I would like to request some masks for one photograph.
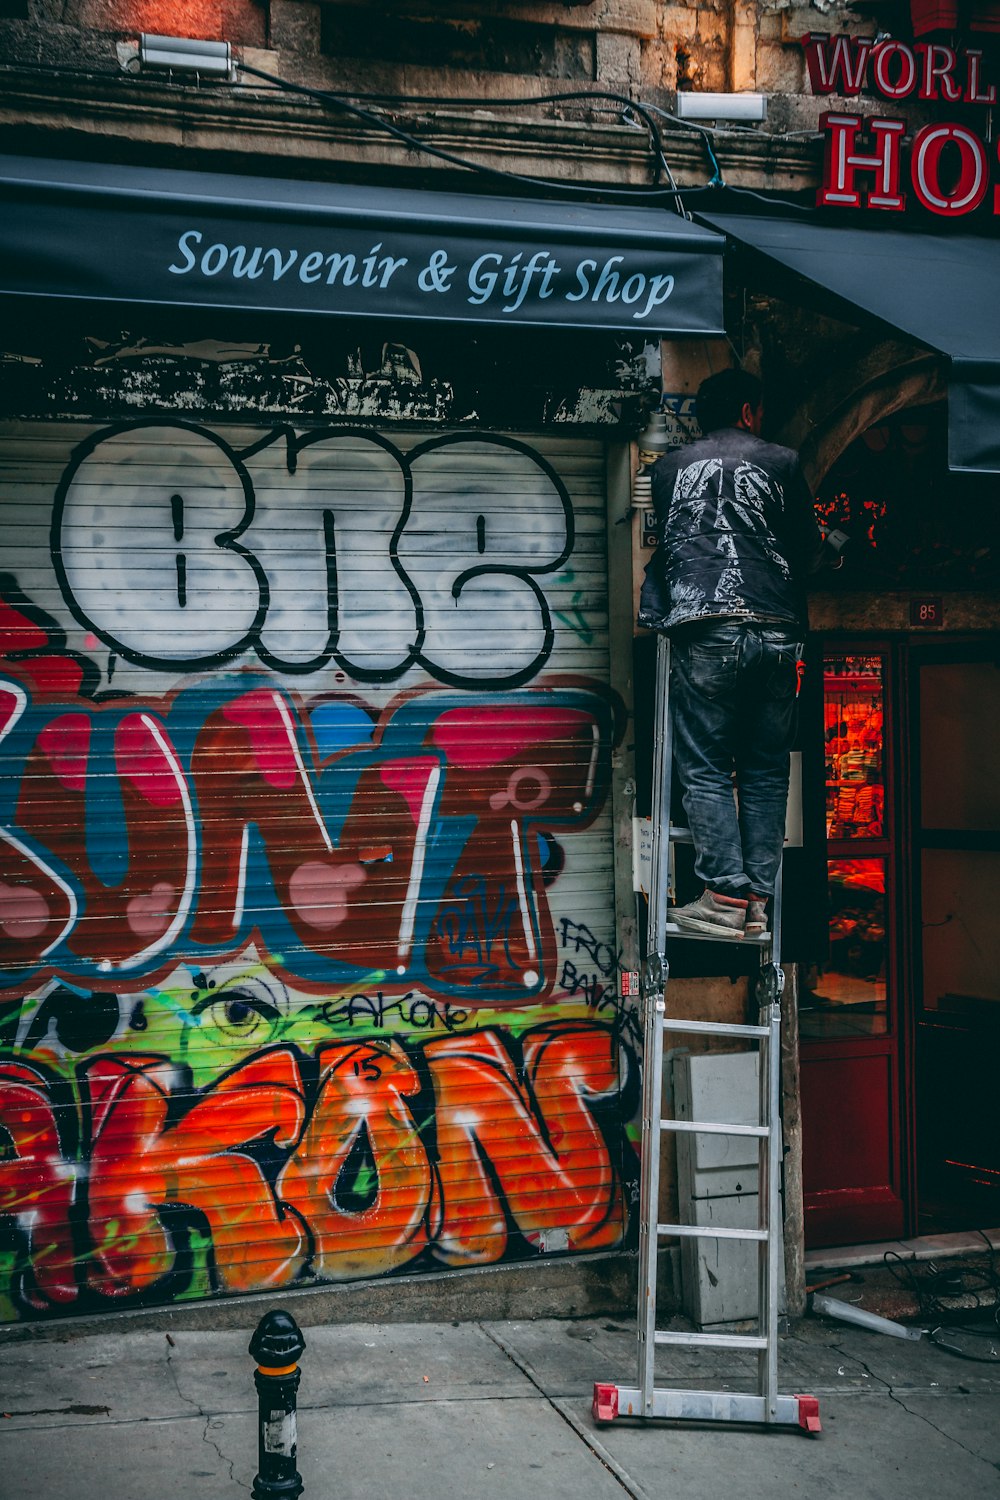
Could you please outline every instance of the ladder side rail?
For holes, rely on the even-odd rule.
[[[645,994],[643,1000],[645,1018],[644,1033],[640,1200],[640,1258],[637,1319],[639,1377],[643,1414],[651,1413],[655,1384],[655,1345],[659,1240],[657,1230],[660,1173],[660,1133],[654,1126],[662,1111],[663,1032],[664,1000],[662,989]]]
[[[760,1141],[758,1183],[758,1224],[766,1237],[758,1249],[758,1330],[765,1340],[758,1361],[758,1393],[764,1398],[765,1420],[773,1421],[777,1410],[777,1351],[779,1258],[784,1256],[780,1188],[781,1158],[780,1097],[780,1005],[784,977],[779,967],[782,869],[780,862],[776,880],[770,941],[761,949],[758,976],[758,1021],[768,1026],[769,1036],[760,1046],[759,1087],[759,1120],[768,1127],[766,1138]]]
[[[770,1278],[772,1243],[770,1231],[769,1172],[772,1154],[769,1134],[760,1140],[758,1151],[758,1225],[762,1235],[757,1260],[758,1331],[764,1342],[757,1363],[757,1391],[763,1400],[765,1414],[770,1410],[769,1393],[769,1354],[768,1343],[771,1323]],[[769,1083],[772,1047],[772,1033],[769,1025],[768,1039],[761,1044],[758,1055],[758,1120],[769,1128],[771,1124],[768,1112],[770,1093]],[[760,951],[755,998],[758,1006],[758,1018],[761,1023],[770,1021],[769,1009],[765,1004],[765,967],[769,954],[769,946]]]
[[[672,757],[669,705],[670,642],[662,633],[657,640],[653,758],[653,795],[652,812],[653,852],[647,925],[647,947],[643,989],[644,1018],[642,1152],[640,1191],[640,1268],[637,1319],[639,1378],[644,1415],[652,1412],[655,1386],[655,1343],[659,1241],[656,1230],[658,1221],[662,1107],[665,992],[669,972],[665,951],[665,933],[669,882]]]
[[[664,954],[668,902],[670,854],[670,817],[672,782],[672,738],[669,707],[670,641],[667,636],[660,634],[657,641],[653,757],[652,840],[653,849],[647,927],[647,963],[651,956]]]
[[[767,1162],[766,1196],[769,1239],[767,1260],[768,1264],[768,1341],[765,1397],[767,1402],[768,1420],[776,1420],[778,1392],[777,1350],[779,1270],[784,1251],[783,1221],[781,1189],[782,1155],[781,1090],[781,1008],[783,975],[775,963],[775,989],[770,995],[770,1038],[764,1045],[767,1056],[768,1121],[770,1132],[766,1150]],[[780,926],[775,922],[775,933],[780,934]],[[759,1179],[759,1187],[763,1187],[763,1179]]]

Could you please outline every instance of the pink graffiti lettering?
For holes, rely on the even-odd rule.
[[[0,922],[9,941],[0,989],[52,976],[76,983],[116,974],[121,982],[164,974],[181,958],[219,958],[253,944],[292,980],[323,986],[362,980],[378,970],[465,1004],[537,1000],[551,993],[556,977],[556,944],[546,887],[562,865],[555,835],[589,826],[604,802],[615,721],[609,701],[587,688],[524,689],[502,706],[437,690],[399,701],[357,747],[336,737],[337,701],[321,698],[315,712],[335,748],[326,753],[310,709],[257,673],[188,687],[157,704],[79,702],[72,710],[32,700],[12,677],[0,685],[0,708],[10,709],[4,749],[14,769],[13,819],[0,830]],[[356,723],[358,710],[344,704],[344,723]]]
[[[69,1212],[74,1199],[76,1169],[62,1155],[54,1111],[43,1078],[31,1068],[6,1063],[0,1065],[0,1127],[11,1143],[11,1155],[0,1161],[0,1217],[13,1216],[24,1238],[28,1269],[25,1297],[31,1307],[60,1306],[73,1302],[77,1295]]]

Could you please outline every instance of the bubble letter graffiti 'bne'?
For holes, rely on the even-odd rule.
[[[62,590],[76,618],[125,658],[147,666],[206,665],[232,658],[253,641],[266,611],[266,581],[261,567],[238,540],[253,517],[253,495],[248,476],[222,439],[181,423],[160,422],[94,434],[76,452],[57,493],[53,524],[53,560]]]

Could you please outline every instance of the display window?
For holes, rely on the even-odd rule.
[[[885,794],[883,770],[884,730],[884,676],[881,656],[856,656],[824,660],[824,723],[826,758],[827,837],[831,840],[877,838],[884,836],[884,810]]]
[[[887,891],[890,881],[890,859],[886,842],[885,727],[885,658],[877,654],[828,655],[824,660],[823,701],[826,777],[827,891],[828,951],[824,962],[808,971],[799,1021],[803,1037],[816,1039],[885,1034],[888,1029],[888,994]]]

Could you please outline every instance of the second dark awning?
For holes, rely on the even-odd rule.
[[[0,156],[0,292],[34,296],[288,312],[707,335],[722,332],[721,238],[663,208],[555,202],[376,188]]]
[[[1000,472],[1000,241],[963,234],[936,235],[900,230],[832,228],[806,215],[793,219],[711,214],[699,216],[709,225],[840,299],[952,359],[949,393],[949,466],[956,471]]]

